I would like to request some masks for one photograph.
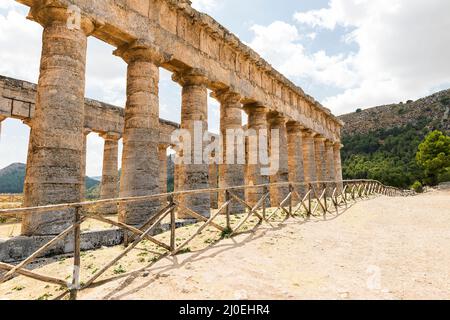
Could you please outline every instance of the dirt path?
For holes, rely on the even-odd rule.
[[[243,235],[233,240],[226,240],[203,252],[188,254],[161,261],[147,272],[132,278],[118,280],[84,292],[80,297],[86,299],[369,299],[450,299],[450,192],[441,191],[411,198],[390,198],[382,197],[356,204],[340,217],[325,222],[319,221],[303,224],[291,221],[286,225],[274,230],[263,228],[252,234]]]

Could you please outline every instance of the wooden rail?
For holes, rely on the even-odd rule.
[[[334,213],[338,214],[342,206],[347,207],[350,202],[368,198],[373,195],[396,196],[411,196],[413,192],[386,186],[377,181],[369,180],[349,180],[347,181],[325,181],[306,183],[282,183],[253,186],[242,186],[223,189],[209,189],[186,191],[140,197],[103,200],[70,204],[65,204],[28,208],[23,208],[0,210],[0,217],[18,216],[30,214],[38,214],[51,211],[73,208],[74,214],[73,224],[40,248],[17,266],[5,263],[0,263],[0,270],[6,271],[0,279],[0,283],[7,281],[16,275],[22,275],[48,283],[62,285],[65,289],[64,293],[57,298],[69,295],[69,299],[76,299],[79,291],[91,287],[108,270],[144,240],[149,240],[164,251],[159,258],[178,254],[208,226],[214,227],[225,235],[232,236],[237,235],[246,222],[252,217],[256,217],[260,222],[272,222],[275,216],[279,213],[285,216],[285,220],[299,217],[306,220],[312,217],[323,216]],[[90,219],[97,220],[117,227],[123,230],[125,235],[124,250],[94,274],[84,284],[80,284],[81,248],[81,224]],[[66,236],[74,236],[74,253],[73,274],[70,282],[27,270],[24,268]],[[163,207],[139,228],[109,219],[105,217],[91,213],[95,206],[110,204],[119,204],[144,200],[148,201],[161,200]],[[225,192],[225,201],[217,211],[209,217],[205,217],[175,200],[180,195],[194,195],[207,193],[211,194]],[[177,246],[176,241],[176,225],[175,214],[176,210],[180,211],[198,221],[204,223],[190,237]],[[170,216],[170,243],[166,244],[154,238],[151,233],[167,216]],[[267,217],[267,203],[270,196],[269,188],[278,187],[288,190],[286,195],[280,203],[274,206],[275,210]],[[249,189],[260,189],[262,196],[253,206],[238,196],[236,192]],[[246,209],[241,219],[234,228],[231,227],[230,218],[231,214],[230,207],[231,203],[238,203]],[[220,215],[226,215],[225,226],[216,221]]]

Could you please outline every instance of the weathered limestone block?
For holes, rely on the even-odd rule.
[[[325,146],[325,141],[326,139],[319,135],[314,136],[315,156],[316,168],[317,180],[320,181],[327,181],[329,176],[327,174],[327,156]]]
[[[164,60],[164,55],[153,45],[136,41],[117,50],[115,54],[123,58],[128,65],[127,72],[127,99],[125,111],[125,124],[123,136],[123,145],[122,168],[120,186],[120,197],[129,197],[144,196],[159,193],[159,120],[159,66]],[[136,226],[142,225],[157,212],[160,205],[159,201],[154,200],[150,201],[144,201],[124,203],[119,206],[119,221]]]
[[[244,105],[244,109],[248,116],[248,124],[247,151],[248,153],[246,157],[246,186],[255,186],[269,183],[269,175],[263,175],[262,167],[268,159],[268,146],[265,153],[260,148],[268,145],[268,135],[267,108],[257,103]],[[245,195],[247,203],[252,206],[256,204],[261,199],[264,194],[263,188],[248,188]],[[266,159],[261,158],[262,153]]]
[[[242,106],[240,102],[240,96],[227,90],[225,91],[215,92],[213,96],[220,102],[220,130],[222,138],[223,148],[223,155],[222,162],[219,166],[219,188],[225,188],[237,186],[241,186],[245,184],[245,158],[245,147],[242,143],[244,133],[242,127]],[[244,213],[245,209],[241,203],[234,201],[229,205],[229,212],[232,214]],[[226,196],[224,191],[219,194],[219,207],[226,202]],[[235,190],[234,194],[242,199],[245,198],[244,190]],[[229,134],[227,136],[227,130]]]
[[[305,183],[309,183],[317,181],[316,167],[315,158],[314,135],[311,130],[302,130],[303,153],[303,159],[304,173]]]
[[[160,178],[159,185],[160,189],[159,192],[162,193],[166,193],[168,192],[167,175],[167,151],[168,145],[166,144],[160,144],[159,147],[158,152],[159,158]]]
[[[82,173],[81,160],[83,149],[85,70],[87,37],[94,29],[93,23],[88,19],[82,18],[81,28],[75,28],[69,29],[66,23],[68,19],[68,13],[67,9],[51,6],[33,7],[32,16],[44,26],[39,82],[37,92],[35,115],[33,119],[28,152],[27,169],[24,191],[25,195],[24,205],[28,207],[71,202],[79,202],[82,198],[81,194],[80,177]],[[59,233],[70,225],[73,220],[73,210],[60,211],[41,214],[33,214],[25,216],[22,223],[22,234],[27,235],[42,235]]]
[[[268,122],[270,126],[270,132],[274,130],[278,131],[279,138],[278,147],[271,145],[272,139],[269,142],[270,161],[278,161],[278,171],[274,174],[270,176],[270,183],[285,183],[289,182],[288,148],[287,133],[286,125],[287,119],[278,113],[268,113]],[[270,199],[272,207],[278,207],[287,196],[289,193],[289,186],[270,186]]]
[[[288,155],[289,177],[289,181],[296,183],[305,183],[304,167],[303,162],[304,162],[303,151],[303,136],[302,131],[303,127],[297,122],[291,121],[287,123],[287,135]],[[299,194],[293,196],[294,201],[302,200],[298,196],[301,198],[306,194],[306,187],[303,185],[294,185],[294,190]]]
[[[207,84],[208,80],[199,69],[191,69],[184,72],[177,73],[173,75],[173,80],[182,86],[182,100],[181,123],[181,129],[185,130],[190,133],[191,141],[191,154],[182,154],[185,159],[191,158],[190,164],[184,163],[177,166],[178,186],[180,191],[186,190],[205,189],[209,187],[209,180],[208,175],[209,167],[203,156],[205,146],[202,141],[205,134],[208,130]],[[194,195],[182,196],[179,200],[185,206],[204,216],[210,216],[210,195],[207,193]],[[178,218],[188,218],[181,210],[178,214]],[[195,125],[199,131],[195,132]]]
[[[101,136],[104,140],[103,164],[102,169],[102,176],[100,194],[101,199],[112,199],[118,197],[118,142],[121,137],[118,133],[108,133],[106,134],[102,134]],[[102,206],[99,210],[101,214],[116,214],[118,211],[117,204],[107,204]]]

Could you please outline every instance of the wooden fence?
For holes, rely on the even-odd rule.
[[[37,207],[0,210],[0,217],[13,217],[67,209],[74,209],[74,215],[73,224],[17,265],[0,262],[0,269],[5,272],[0,279],[0,284],[10,279],[16,275],[20,275],[53,284],[59,285],[66,289],[57,299],[61,299],[69,295],[69,299],[76,299],[79,291],[95,285],[100,276],[113,266],[144,240],[148,240],[164,250],[153,263],[164,257],[178,254],[208,226],[215,228],[228,236],[233,236],[239,233],[246,222],[252,217],[256,217],[260,223],[264,221],[270,222],[277,213],[282,215],[287,219],[294,217],[307,220],[314,216],[324,216],[330,213],[339,213],[340,209],[359,199],[365,199],[373,195],[398,196],[411,196],[412,192],[385,186],[378,181],[368,180],[351,180],[337,182],[331,181],[307,183],[283,183],[252,186],[243,186],[224,189],[208,189],[178,192],[140,197],[112,199],[70,204],[65,204]],[[84,283],[80,285],[81,247],[81,226],[87,219],[94,219],[122,229],[126,235],[124,243],[124,250],[107,264],[96,272]],[[29,264],[42,255],[54,245],[68,236],[73,237],[74,246],[73,278],[69,281],[42,274],[26,269]],[[140,228],[111,220],[90,210],[96,206],[160,200],[164,206]],[[209,217],[205,217],[177,201],[180,196],[193,196],[207,193],[221,193],[225,195],[225,202]],[[176,214],[177,210],[203,223],[191,236],[178,245],[176,243]],[[164,219],[170,218],[170,243],[164,243],[151,235]],[[279,204],[270,206],[274,209],[268,213],[268,199],[270,195],[270,188],[285,188],[287,195]],[[246,209],[237,225],[232,227],[230,221],[230,206],[233,202],[238,203]],[[239,195],[251,189],[257,189],[261,196],[255,205],[251,205]],[[226,215],[225,222],[217,222],[219,215]],[[123,276],[137,272],[133,271],[125,274]]]

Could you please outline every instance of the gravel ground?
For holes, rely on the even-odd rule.
[[[341,216],[324,221],[315,221],[305,224],[291,220],[285,225],[273,230],[263,226],[256,232],[240,236],[232,240],[223,241],[204,251],[184,255],[161,261],[148,271],[135,277],[115,281],[87,291],[80,296],[86,299],[450,299],[450,191],[439,191],[409,198],[394,198],[380,197],[355,204]]]
[[[450,191],[438,191],[414,197],[404,198],[378,197],[370,200],[360,201],[338,216],[329,215],[326,221],[318,218],[306,223],[293,218],[282,224],[275,223],[271,226],[264,224],[255,231],[212,244],[207,249],[200,249],[211,237],[208,230],[192,247],[194,252],[163,259],[147,270],[133,276],[112,281],[80,293],[80,299],[431,299],[450,299]],[[20,299],[51,298],[57,296],[59,288],[19,277],[0,285],[0,299]],[[85,253],[83,272],[88,273],[102,265],[120,251],[119,247]],[[64,276],[71,273],[71,258],[44,266],[36,272]],[[138,265],[142,255],[138,251],[120,263],[128,270]],[[182,230],[180,237],[187,237],[194,227],[189,227]],[[168,235],[161,235],[161,241]]]

